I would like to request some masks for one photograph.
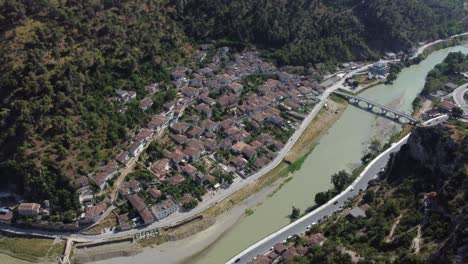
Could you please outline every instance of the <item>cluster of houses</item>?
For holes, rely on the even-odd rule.
[[[439,101],[436,107],[427,111],[423,113],[423,118],[428,119],[432,118],[443,113],[451,113],[454,108],[457,107],[453,100],[453,96],[449,96],[459,85],[449,82],[444,85],[444,87],[428,94],[426,98],[432,101]]]
[[[176,197],[171,193],[157,188],[162,184],[169,185],[175,188],[187,181],[196,183],[201,188],[215,190],[220,186],[227,188],[224,178],[219,177],[219,172],[235,176],[248,177],[271,162],[289,139],[283,135],[294,130],[308,114],[310,110],[318,101],[324,89],[313,78],[289,73],[261,60],[256,51],[232,52],[226,47],[218,49],[205,44],[194,57],[196,64],[202,66],[197,68],[177,67],[171,72],[172,81],[177,95],[175,99],[164,103],[162,111],[153,115],[145,126],[137,131],[122,151],[110,162],[90,174],[76,178],[74,182],[78,189],[77,193],[83,210],[79,222],[81,224],[91,224],[99,220],[113,202],[111,197],[96,200],[96,196],[110,186],[119,174],[138,160],[154,177],[150,188],[141,188],[142,183],[133,177],[116,187],[121,201],[125,201],[137,215],[124,213],[117,216],[120,229],[130,228],[136,223],[145,225],[164,218],[176,212],[192,208],[186,204],[194,204],[194,200],[202,201],[201,196],[188,192]],[[139,100],[141,109],[145,111],[153,105],[153,96],[164,89],[155,83],[146,86],[147,96]],[[111,100],[124,106],[133,100],[138,100],[136,92],[118,89]],[[165,146],[161,151],[162,156],[147,162],[146,147],[156,139]],[[208,170],[200,169],[199,162],[208,164]]]
[[[294,243],[287,243],[287,245],[281,243],[275,244],[268,254],[260,256],[249,262],[249,264],[263,264],[284,263],[288,263],[294,260],[294,257],[299,256],[304,256],[309,252],[309,248],[313,247],[322,246],[326,239],[322,233],[312,233],[314,234],[307,235],[303,237],[303,243],[300,245],[294,245]]]
[[[43,208],[40,203],[21,203],[16,206],[11,207],[7,207],[0,209],[0,223],[5,224],[11,223],[11,222],[15,216],[15,210],[18,217],[31,218],[36,218],[41,215],[49,215],[49,208],[48,210],[49,202],[44,200],[44,204]]]
[[[125,105],[133,100],[137,99],[137,93],[134,91],[120,89],[116,89],[115,92],[115,96],[111,98],[110,97],[111,101],[119,103],[122,106],[121,111],[123,112],[126,110]],[[146,97],[145,97],[139,101],[140,107],[143,111],[147,111],[153,104],[152,96],[159,90],[159,85],[158,83],[154,83],[145,87],[145,91],[147,92]]]
[[[125,166],[130,158],[142,152],[146,143],[156,136],[165,148],[161,149],[162,157],[144,164],[147,170],[153,174],[155,181],[177,187],[189,179],[204,188],[215,188],[224,182],[220,179],[215,177],[213,171],[221,169],[226,173],[231,173],[243,177],[247,177],[267,165],[283,147],[284,143],[266,127],[273,126],[282,131],[293,129],[298,125],[318,99],[323,89],[315,80],[281,71],[271,64],[262,61],[254,50],[231,54],[227,47],[212,51],[206,48],[199,51],[194,57],[202,61],[210,51],[212,60],[199,69],[191,69],[187,67],[177,67],[170,73],[178,96],[172,101],[163,104],[163,111],[153,117],[148,125],[133,138],[130,148],[119,155],[116,161]],[[145,224],[162,219],[184,208],[186,204],[194,200],[191,194],[187,193],[181,198],[177,199],[170,193],[164,193],[165,199],[161,200],[162,194],[155,184],[149,191],[155,202],[143,207],[144,201],[138,194],[137,182],[133,179],[119,188],[119,194],[128,200]],[[255,86],[245,82],[245,76],[261,76],[261,84]],[[210,164],[208,170],[203,170],[196,164],[200,161]],[[123,214],[121,227],[128,217]]]

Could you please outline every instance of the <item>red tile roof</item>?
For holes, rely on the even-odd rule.
[[[185,178],[180,174],[176,174],[176,175],[167,179],[167,182],[172,185],[177,185],[185,181]]]

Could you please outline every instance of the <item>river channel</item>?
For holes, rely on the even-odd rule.
[[[289,223],[288,216],[291,212],[292,205],[303,210],[313,205],[315,193],[331,188],[330,178],[332,174],[340,170],[351,170],[359,165],[361,157],[367,152],[371,141],[377,138],[382,144],[389,140],[390,135],[402,127],[390,121],[371,114],[349,105],[340,118],[320,140],[318,144],[307,158],[299,171],[295,172],[291,180],[272,196],[267,198],[264,202],[254,208],[254,213],[239,222],[210,248],[206,250],[196,263],[201,264],[221,264],[252,244]],[[406,113],[412,113],[412,102],[422,89],[428,72],[445,58],[449,52],[460,51],[468,55],[468,45],[448,48],[434,52],[419,64],[404,69],[392,85],[379,85],[364,91],[359,95],[361,96]]]

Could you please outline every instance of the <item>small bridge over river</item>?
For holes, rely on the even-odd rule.
[[[361,97],[338,91],[334,91],[333,93],[341,97],[346,99],[349,103],[354,105],[364,110],[369,112],[383,117],[398,123],[402,124],[406,124],[415,125],[421,122],[411,116],[398,111],[392,109],[385,106]]]

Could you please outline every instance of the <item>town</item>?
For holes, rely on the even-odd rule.
[[[284,67],[279,69],[272,64],[261,59],[257,51],[251,50],[240,52],[233,51],[226,47],[216,48],[211,45],[202,45],[193,57],[189,67],[180,65],[171,71],[172,85],[153,83],[143,87],[146,93],[138,103],[143,111],[155,106],[158,110],[144,127],[134,132],[131,140],[114,159],[95,171],[77,177],[73,180],[82,210],[81,215],[69,224],[52,227],[49,223],[49,201],[37,202],[24,202],[3,208],[0,217],[2,223],[27,224],[35,228],[76,231],[96,225],[113,211],[116,216],[116,225],[106,231],[124,231],[140,226],[147,226],[157,221],[192,210],[202,203],[211,203],[215,194],[228,190],[232,183],[247,178],[269,164],[278,154],[317,102],[326,88],[340,80],[347,72],[363,65],[355,62],[341,64],[333,74],[325,70],[321,71],[324,65],[316,65],[317,71],[304,75],[304,70],[293,67]],[[361,89],[355,84],[358,78],[367,82],[384,79],[388,76],[392,64],[405,57],[405,53],[386,53],[383,60],[346,79],[342,89],[352,92]],[[110,103],[118,105],[121,111],[125,112],[129,103],[137,100],[137,92],[128,90],[116,89],[113,97],[109,98]],[[454,107],[443,101],[442,106],[450,110]],[[431,93],[430,97],[441,97]],[[165,99],[156,102],[155,98]]]
[[[256,50],[235,52],[226,47],[216,48],[210,45],[203,45],[193,57],[193,68],[178,66],[171,73],[173,86],[152,83],[145,87],[146,95],[139,102],[141,109],[145,111],[153,106],[155,95],[164,98],[164,103],[157,108],[161,110],[152,117],[146,126],[135,132],[131,140],[112,161],[87,175],[77,176],[74,180],[82,210],[81,216],[65,228],[74,231],[97,223],[113,210],[117,214],[118,224],[113,230],[127,230],[133,227],[148,225],[177,213],[191,210],[214,194],[229,188],[232,183],[248,177],[271,162],[319,99],[324,89],[317,81],[321,73],[315,72],[314,76],[290,73],[296,69],[280,70],[271,63],[263,61]],[[48,228],[49,201],[42,202],[27,202],[5,209],[0,216],[2,223],[33,223],[34,227]],[[138,98],[135,91],[117,89],[109,102],[120,106],[121,111],[126,111],[126,105]]]

